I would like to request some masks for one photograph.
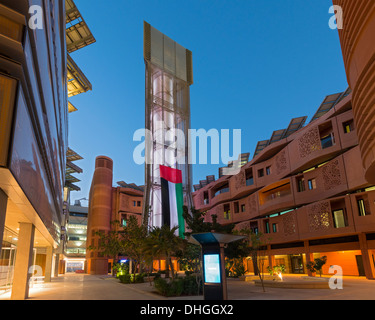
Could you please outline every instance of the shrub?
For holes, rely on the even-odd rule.
[[[196,277],[192,276],[187,276],[183,278],[178,278],[172,281],[169,281],[163,278],[158,278],[154,279],[155,288],[161,295],[169,297],[175,296],[188,295],[197,295],[198,291],[198,285],[196,279]],[[199,293],[202,293],[202,285],[200,285]]]
[[[129,274],[122,274],[124,275],[119,275],[119,277],[118,277],[121,283],[127,284],[131,283],[131,275]]]
[[[135,276],[132,274],[122,274],[124,275],[119,275],[119,277],[118,277],[121,283],[127,284],[134,283],[143,283],[146,275],[144,274],[135,274]]]

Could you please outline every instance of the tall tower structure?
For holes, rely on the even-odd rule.
[[[192,204],[191,191],[191,177],[192,173],[188,150],[189,146],[188,131],[190,127],[190,87],[193,83],[192,58],[192,53],[171,39],[154,28],[144,21],[144,57],[146,68],[146,86],[145,127],[152,136],[146,138],[146,146],[145,183],[143,223],[150,227],[159,227],[164,224],[161,185],[160,165],[179,170],[181,171],[182,178],[183,200],[190,210]]]

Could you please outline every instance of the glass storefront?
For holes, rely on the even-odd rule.
[[[0,253],[0,295],[10,290],[12,285],[14,272],[15,261],[17,246],[18,237],[16,233],[13,232],[6,228],[5,228],[3,237],[2,242],[2,249]]]

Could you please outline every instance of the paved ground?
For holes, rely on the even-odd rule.
[[[80,274],[68,274],[55,279],[50,283],[35,284],[30,290],[30,300],[203,300],[202,296],[189,297],[167,298],[158,295],[154,293],[154,289],[149,283],[128,285],[122,284],[117,280],[109,277],[84,275]],[[228,294],[229,300],[375,300],[375,281],[366,280],[365,278],[344,277],[344,287],[342,290],[320,289],[295,289],[273,288],[266,288],[265,294],[261,287],[256,287],[253,282],[246,282],[233,279],[228,279]],[[0,296],[0,300],[9,300],[11,294],[7,293]],[[289,279],[295,280],[296,277],[289,277]]]

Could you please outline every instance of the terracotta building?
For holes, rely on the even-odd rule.
[[[354,119],[357,127],[357,132],[366,179],[375,184],[375,118],[374,114],[375,110],[374,100],[375,96],[375,43],[373,38],[375,33],[375,2],[371,0],[352,1],[350,0],[334,0],[333,4],[341,6],[343,15],[342,18],[343,28],[339,30],[339,34],[347,77],[348,83],[353,92],[353,96],[352,100]]]
[[[143,187],[132,184],[128,184],[122,181],[117,183],[118,187],[113,187],[113,162],[110,158],[103,156],[96,157],[95,168],[90,191],[87,236],[87,250],[86,254],[87,264],[87,273],[94,274],[105,274],[109,273],[113,264],[113,260],[106,257],[97,250],[89,250],[89,246],[97,247],[100,237],[96,232],[109,232],[115,226],[110,222],[118,221],[125,226],[130,216],[135,216],[140,224],[142,221],[143,193]]]
[[[243,166],[239,174],[232,176],[222,176],[216,181],[210,176],[196,185],[193,199],[196,209],[207,212],[206,219],[210,220],[212,215],[216,214],[220,223],[224,224],[235,223],[237,229],[247,228],[265,234],[267,249],[264,257],[266,265],[284,264],[287,268],[287,273],[307,273],[306,263],[318,257],[327,256],[328,260],[322,272],[328,275],[330,266],[335,265],[342,267],[343,275],[365,276],[369,279],[374,279],[375,227],[375,187],[366,178],[366,171],[362,166],[363,149],[359,145],[358,132],[352,107],[354,94],[349,89],[342,93],[327,96],[310,122],[305,126],[306,117],[293,119],[287,129],[275,131],[270,139],[258,143],[254,158]],[[252,263],[248,259],[248,270],[252,271]]]

